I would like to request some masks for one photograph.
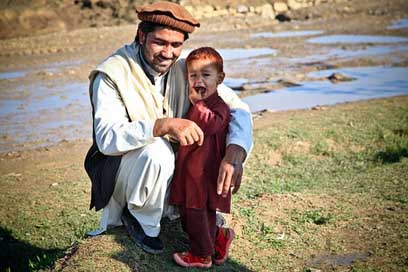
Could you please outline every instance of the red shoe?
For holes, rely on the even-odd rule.
[[[211,256],[205,257],[194,256],[189,250],[188,252],[174,253],[173,256],[174,261],[181,266],[186,267],[188,267],[211,268],[212,264]]]
[[[213,260],[216,265],[220,265],[224,263],[228,257],[229,248],[235,236],[235,233],[233,229],[229,228],[219,228],[215,243],[215,253],[213,257]]]

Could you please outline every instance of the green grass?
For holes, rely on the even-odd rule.
[[[302,111],[273,114],[270,125],[254,132],[255,144],[252,154],[245,167],[245,174],[239,193],[233,197],[232,222],[238,232],[229,261],[224,266],[214,267],[211,271],[312,271],[311,263],[324,272],[330,267],[334,271],[408,271],[408,265],[408,178],[408,97],[392,98],[337,106],[323,111]],[[89,191],[89,182],[83,171],[81,157],[78,162],[54,168],[40,165],[41,171],[26,170],[21,176],[17,174],[4,174],[0,179],[0,227],[2,271],[9,267],[15,270],[38,270],[51,268],[55,260],[65,255],[74,244],[76,250],[63,266],[60,258],[57,266],[65,271],[186,271],[177,267],[171,260],[172,251],[187,249],[187,239],[177,222],[164,222],[162,236],[167,247],[163,256],[152,256],[144,253],[129,240],[122,228],[115,229],[100,237],[84,239],[85,233],[97,227],[100,214],[88,211]],[[362,252],[368,256],[342,266],[312,262],[316,256],[340,256],[355,252]]]

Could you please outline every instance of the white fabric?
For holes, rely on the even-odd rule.
[[[124,206],[128,203],[128,208],[130,212],[138,221],[147,235],[154,237],[158,236],[160,231],[160,221],[162,217],[167,189],[173,175],[175,156],[169,143],[164,138],[157,138],[154,142],[142,148],[126,153],[122,158],[117,177],[115,188],[112,196],[107,206],[104,208],[98,234],[104,232],[109,227],[123,225],[120,219]]]

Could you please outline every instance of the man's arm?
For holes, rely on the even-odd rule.
[[[236,193],[240,187],[243,171],[243,163],[247,158],[252,148],[253,141],[252,140],[252,117],[248,106],[229,88],[224,85],[220,85],[218,88],[219,94],[230,107],[231,111],[231,120],[229,126],[229,132],[227,136],[227,145],[226,154],[221,163],[217,183],[217,193],[225,197],[226,197],[230,188],[232,188],[232,193]]]
[[[180,118],[161,118],[153,122],[145,121],[130,121],[124,105],[119,95],[113,82],[104,73],[99,73],[93,81],[92,101],[94,109],[94,128],[98,149],[106,155],[120,155],[132,150],[140,148],[154,141],[154,137],[161,137],[168,134],[182,145],[190,145],[197,141],[200,146],[202,144],[204,137],[202,130],[193,122],[189,120]]]
[[[99,73],[94,79],[92,87],[92,102],[94,109],[94,127],[96,142],[99,150],[106,155],[120,155],[124,153],[144,146],[154,141],[153,130],[154,122],[144,121],[130,122],[126,109],[119,95],[113,82],[104,73]]]

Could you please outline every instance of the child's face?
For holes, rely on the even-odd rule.
[[[190,89],[190,99],[193,104],[200,100],[204,99],[210,96],[216,92],[218,84],[222,83],[225,75],[223,72],[219,72],[215,66],[210,59],[200,59],[189,62],[187,68],[188,72],[187,72]]]

